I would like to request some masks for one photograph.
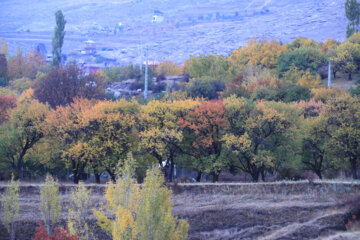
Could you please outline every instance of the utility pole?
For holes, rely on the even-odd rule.
[[[143,67],[143,49],[142,42],[139,47],[140,55],[140,69],[141,75],[143,73],[142,70],[143,70],[142,65]]]
[[[145,82],[144,93],[144,97],[147,101],[148,93],[148,49],[146,46],[145,51],[146,64],[145,71]]]
[[[328,74],[328,87],[331,88],[331,63],[329,60]]]

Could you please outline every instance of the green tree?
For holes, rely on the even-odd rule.
[[[349,21],[349,22],[347,26],[347,37],[349,37],[354,33],[358,31],[358,27],[360,19],[360,5],[357,0],[346,0],[345,5],[345,12],[346,16]]]
[[[2,197],[2,209],[3,221],[5,225],[6,228],[10,234],[10,238],[11,240],[15,240],[15,227],[16,227],[15,223],[18,218],[19,214],[19,183],[18,181],[14,181],[14,177],[13,175],[10,183]]]
[[[304,71],[308,71],[313,74],[317,74],[318,69],[325,60],[323,55],[321,54],[320,49],[311,47],[301,47],[291,51],[287,51],[281,54],[278,61],[278,70],[281,76],[285,72],[289,71],[292,65],[293,65],[299,69]]]
[[[59,217],[61,210],[61,208],[60,197],[58,196],[59,192],[59,185],[57,181],[50,175],[46,175],[46,180],[44,184],[40,186],[40,199],[41,203],[40,208],[42,218],[46,227],[48,235],[49,234],[51,234],[56,223]]]
[[[55,14],[56,20],[56,24],[52,38],[52,46],[53,62],[53,66],[59,66],[61,63],[61,47],[62,49],[65,34],[65,30],[64,32],[66,21],[61,10],[58,10]]]
[[[9,158],[7,159],[11,159],[14,170],[16,169],[19,178],[23,179],[24,163],[24,158],[28,151],[33,148],[35,144],[39,142],[44,136],[42,127],[46,117],[49,113],[49,109],[47,105],[42,104],[38,101],[33,99],[33,90],[28,90],[22,94],[17,103],[17,107],[12,110],[10,117],[10,123],[7,127],[9,128],[3,132],[5,135],[9,134],[11,141],[12,145],[8,146],[15,151],[7,152]]]
[[[333,158],[349,166],[354,179],[360,179],[357,172],[360,162],[360,102],[359,98],[347,95],[337,98],[331,99],[328,104],[327,116],[329,119],[328,121],[331,125],[331,130],[330,147],[328,150],[333,154]]]
[[[228,149],[232,151],[235,156],[236,161],[233,167],[242,171],[248,173],[252,176],[253,181],[258,181],[260,176],[265,180],[265,172],[269,169],[273,169],[279,156],[277,151],[290,140],[292,122],[286,115],[292,112],[291,109],[269,102],[262,101],[255,104],[251,104],[244,99],[232,97],[224,100],[227,118],[230,122],[230,127],[228,133],[222,138]]]
[[[330,146],[329,140],[331,137],[330,128],[328,124],[328,118],[322,113],[319,117],[313,118],[309,118],[305,120],[302,131],[303,135],[302,150],[302,162],[304,165],[305,169],[312,171],[321,179],[323,178],[323,172],[334,167],[334,164],[331,160],[331,155],[329,150]]]

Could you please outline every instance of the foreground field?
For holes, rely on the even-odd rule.
[[[190,226],[189,239],[257,239],[261,240],[292,239],[360,239],[360,232],[352,231],[346,231],[346,219],[349,213],[349,208],[341,203],[346,197],[360,193],[360,184],[327,182],[320,182],[310,183],[305,182],[290,182],[247,184],[182,184],[171,186],[173,190],[174,214],[189,221]],[[41,218],[39,210],[40,198],[38,184],[22,184],[20,192],[21,211],[16,234],[17,239],[27,240],[33,237],[37,223]],[[92,208],[99,208],[105,201],[103,194],[106,185],[88,185],[92,190],[91,206],[89,210],[89,222],[93,225],[94,233],[98,239],[110,239],[96,225],[92,212]],[[60,219],[60,225],[65,225],[69,194],[70,190],[74,185],[67,184],[60,187],[63,209]],[[0,239],[9,239],[4,226],[0,223]],[[0,194],[4,192],[6,184],[0,184]]]

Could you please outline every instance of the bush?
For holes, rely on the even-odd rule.
[[[166,83],[160,82],[160,83],[153,86],[152,89],[153,93],[159,93],[166,90]]]
[[[67,229],[65,230],[61,228],[56,228],[54,229],[54,233],[49,235],[44,227],[43,223],[44,222],[40,221],[38,222],[39,226],[36,230],[35,237],[31,240],[80,240],[80,238],[78,236],[74,235],[70,235],[69,231]]]
[[[189,97],[197,98],[195,97],[210,99],[217,99],[219,96],[219,92],[223,91],[225,89],[225,85],[223,82],[212,80],[211,78],[207,77],[201,77],[203,78],[196,79],[192,79],[188,84],[186,90],[188,94]]]
[[[183,73],[183,69],[182,67],[177,65],[171,61],[164,61],[166,62],[161,62],[158,66],[157,65],[156,72],[158,76],[163,76],[163,78],[166,78],[168,76],[175,76],[179,75]]]
[[[276,95],[275,100],[278,101],[282,101],[287,103],[296,101],[297,102],[301,101],[302,100],[306,101],[310,100],[311,96],[311,92],[310,89],[304,86],[292,85],[290,85],[286,87],[281,89]]]

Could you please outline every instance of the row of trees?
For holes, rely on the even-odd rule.
[[[27,90],[14,102],[14,98],[6,97],[8,114],[0,128],[0,156],[2,177],[13,171],[21,178],[27,175],[41,175],[44,168],[55,172],[64,167],[71,169],[76,183],[85,176],[87,169],[91,169],[99,183],[101,173],[105,171],[116,181],[116,174],[129,152],[133,152],[137,167],[136,172],[140,180],[147,168],[155,163],[170,167],[170,174],[166,177],[172,182],[175,164],[198,172],[198,181],[203,173],[211,174],[216,182],[220,173],[225,170],[249,173],[255,182],[261,177],[264,181],[268,173],[277,173],[280,177],[282,169],[311,170],[321,178],[326,170],[343,169],[350,169],[354,179],[358,179],[359,127],[359,99],[350,95],[346,90],[320,88],[312,90],[313,98],[307,101],[285,103],[280,101],[253,100],[233,95],[220,100],[188,99],[174,99],[176,94],[167,95],[168,100],[153,100],[142,106],[135,100],[130,101],[122,100],[116,101],[76,98],[70,104],[53,109],[37,100],[32,90]]]
[[[61,198],[59,192],[59,183],[51,176],[47,175],[45,183],[40,186],[40,209],[42,221],[39,220],[39,224],[33,240],[50,240],[54,239],[69,240],[92,240],[97,239],[96,234],[89,225],[89,219],[94,215],[97,219],[98,224],[108,236],[115,240],[125,240],[133,239],[144,240],[153,239],[166,240],[170,239],[179,240],[186,240],[189,226],[186,220],[179,220],[172,215],[171,191],[164,186],[164,179],[158,168],[155,167],[147,171],[146,177],[144,183],[141,188],[133,177],[134,167],[131,153],[129,154],[124,165],[118,173],[116,184],[108,183],[105,194],[107,202],[103,209],[88,209],[92,207],[91,196],[91,189],[87,189],[85,185],[81,183],[71,191],[69,200],[66,223],[66,229],[57,226],[59,223],[59,217],[62,210]],[[19,182],[12,179],[2,197],[2,202],[1,213],[5,226],[8,231],[11,240],[16,240],[16,225],[19,218],[20,204],[19,194],[20,190]]]

